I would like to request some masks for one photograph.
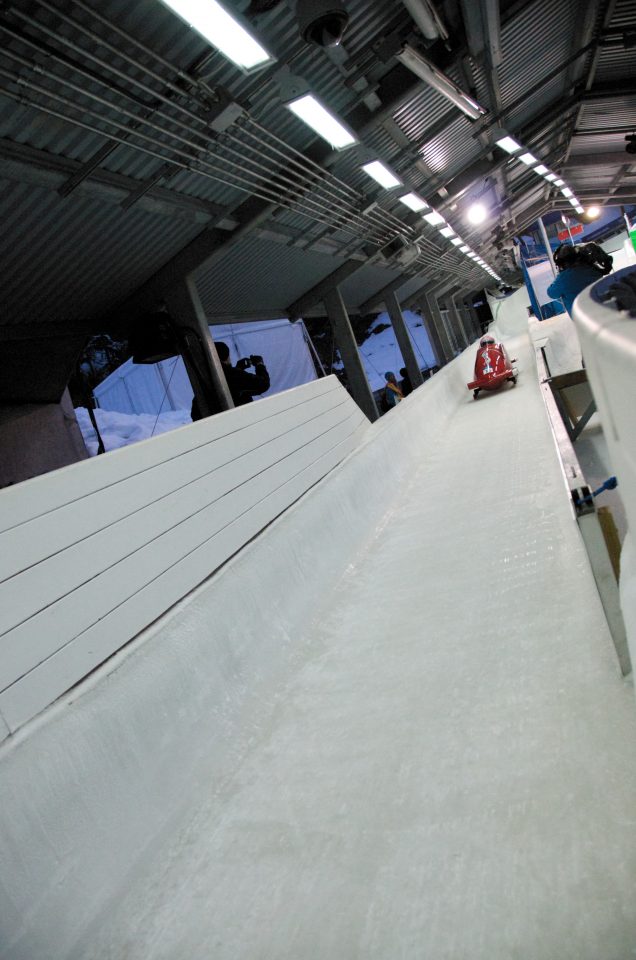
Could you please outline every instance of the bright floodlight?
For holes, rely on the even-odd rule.
[[[229,59],[245,71],[272,61],[274,59],[256,39],[215,0],[162,0],[167,6]]]
[[[443,216],[433,209],[430,213],[424,215],[424,219],[432,226],[437,226],[445,222]]]
[[[538,159],[533,155],[529,152],[525,152],[527,153],[522,154],[518,159],[522,162],[527,165],[532,166],[539,163]]]
[[[469,209],[467,213],[468,220],[472,224],[477,225],[484,222],[486,219],[488,214],[485,206],[480,203],[474,203]]]
[[[400,202],[416,212],[423,210],[428,208],[428,204],[414,193],[409,193],[399,198]]]
[[[440,229],[440,234],[446,238],[449,238],[455,235],[454,229],[449,225],[448,225]]]
[[[456,246],[460,246],[464,243],[461,237],[454,237],[451,239],[451,243]]]
[[[506,136],[496,141],[496,145],[503,149],[507,152],[512,154],[522,149],[521,145],[516,142],[511,136]]]
[[[306,94],[286,104],[294,113],[333,147],[339,149],[349,146],[357,142],[356,137],[332,114],[319,102],[313,94]]]
[[[573,191],[568,187],[564,187],[561,192],[567,198],[571,198],[573,195]]]
[[[591,219],[595,219],[599,216],[601,211],[599,207],[595,205],[591,205],[593,206],[588,207],[586,213],[587,217]]]
[[[540,164],[534,168],[535,172],[543,176],[545,176],[549,172],[547,167],[543,164]]]
[[[367,174],[383,187],[387,189],[401,185],[401,181],[382,163],[376,160],[363,165],[362,168]]]

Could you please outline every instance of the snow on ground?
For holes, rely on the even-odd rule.
[[[370,328],[369,336],[359,348],[372,391],[380,390],[385,384],[385,373],[391,371],[400,379],[399,371],[405,364],[392,326],[386,312],[379,314]],[[421,368],[430,368],[436,364],[436,359],[421,317],[410,311],[404,311],[404,318],[414,344],[416,356]],[[342,362],[333,364],[336,369],[342,369]],[[388,324],[386,330],[380,328]]]
[[[177,428],[191,422],[189,410],[166,411],[158,415],[146,414],[135,415],[97,409],[94,414],[107,452]],[[393,328],[386,313],[381,313],[370,328],[369,336],[359,349],[362,357],[372,390],[380,390],[385,384],[384,372],[393,371],[399,379],[399,371],[404,363]],[[414,343],[417,358],[422,369],[434,367],[436,359],[421,317],[410,311],[404,311],[404,318]],[[89,455],[97,455],[98,441],[86,408],[80,407],[75,412]],[[342,362],[333,365],[338,369],[342,368]],[[385,324],[390,324],[386,329],[381,329]]]
[[[93,411],[107,452],[177,428],[191,422],[189,410],[167,411],[156,416],[149,414],[134,415],[98,409]],[[88,451],[90,456],[96,456],[98,447],[98,440],[87,409],[82,407],[74,409]]]

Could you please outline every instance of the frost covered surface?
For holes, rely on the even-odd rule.
[[[144,414],[135,415],[97,409],[94,413],[106,452],[170,431],[191,422],[190,413],[186,410],[169,411],[158,415]],[[98,448],[98,440],[87,409],[82,407],[74,409],[89,455],[96,456]]]

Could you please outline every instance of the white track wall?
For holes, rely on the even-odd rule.
[[[422,449],[433,452],[459,405],[466,402],[466,373],[459,357],[366,432],[358,449],[197,590],[41,716],[5,742],[0,755],[0,807],[4,823],[10,824],[10,839],[2,856],[4,948],[0,947],[1,960],[79,957],[73,946],[89,934],[91,921],[124,890],[137,862],[188,803],[196,782],[226,782],[243,756],[260,717],[273,711],[296,658],[302,656],[305,635],[319,605],[381,528],[395,498],[408,482]],[[203,442],[205,424],[201,423],[139,446],[136,455],[153,459],[175,442],[184,444],[185,461],[194,437]],[[217,419],[232,425],[282,402],[282,395]],[[351,446],[365,425],[358,416],[357,425],[342,443]],[[342,399],[342,390],[324,379],[317,384]],[[167,604],[164,591],[154,595],[157,616]],[[97,484],[99,459],[87,464]],[[30,521],[14,512],[14,523]],[[315,383],[292,394],[314,390]],[[114,453],[110,463],[122,462]]]
[[[620,583],[621,605],[632,661],[636,663],[636,425],[634,414],[636,409],[636,320],[612,305],[606,306],[593,301],[589,288],[576,299],[573,313],[583,352],[589,378],[602,422],[612,463],[619,482],[619,489],[627,517],[628,529],[621,554],[621,570]]]
[[[369,423],[334,376],[218,416],[140,444],[39,477],[0,493],[0,733],[14,732],[79,681],[192,590],[354,449]]]

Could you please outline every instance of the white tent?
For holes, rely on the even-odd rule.
[[[255,354],[263,356],[272,383],[265,397],[318,378],[309,337],[301,320],[295,323],[282,319],[271,321],[262,321],[210,326],[213,340],[227,343],[233,365],[240,358]],[[94,395],[100,409],[129,414],[155,414],[179,410],[190,410],[193,393],[182,357],[174,357],[156,364],[134,364],[130,358],[95,388]]]

